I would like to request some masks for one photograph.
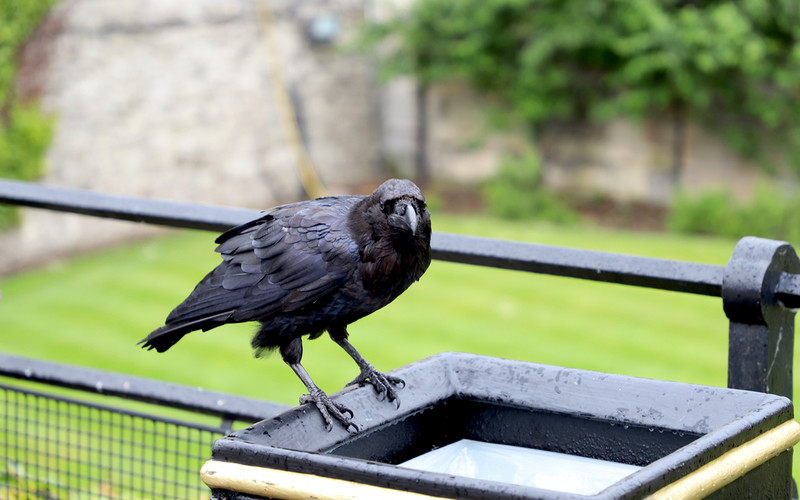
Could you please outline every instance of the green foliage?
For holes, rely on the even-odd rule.
[[[729,192],[722,190],[707,191],[699,196],[690,196],[682,192],[677,195],[670,210],[667,221],[667,227],[671,230],[679,232],[701,234],[713,234],[730,235],[734,230],[733,225],[734,221],[732,212],[733,202]]]
[[[740,152],[757,155],[766,162],[783,155],[800,167],[800,8],[795,0],[760,1],[716,0],[697,2],[670,0],[427,0],[393,17],[390,21],[370,27],[365,38],[368,47],[387,39],[384,73],[412,73],[425,83],[462,78],[502,102],[507,109],[535,127],[546,122],[577,119],[604,120],[621,115],[637,118],[654,113],[684,113],[718,130]]]
[[[0,0],[0,102],[7,102],[16,73],[15,60],[17,51],[24,41],[29,37],[44,15],[58,0],[28,0],[24,1],[8,0]]]
[[[562,223],[578,221],[578,215],[541,184],[542,164],[539,155],[532,151],[528,151],[518,156],[505,156],[501,161],[498,174],[487,182],[483,191],[489,213],[507,219],[539,219]]]
[[[718,190],[710,191],[693,196],[682,193],[677,196],[668,217],[667,225],[672,230],[686,233],[709,234],[738,238],[749,235],[788,241],[796,244],[800,242],[800,195],[789,195],[777,188],[764,184],[758,187],[758,191],[750,202],[737,203],[728,192]]]
[[[0,0],[0,111],[0,177],[24,180],[33,180],[41,174],[44,154],[51,138],[52,130],[52,120],[42,115],[36,104],[20,102],[14,91],[14,82],[16,74],[16,57],[18,49],[30,35],[42,17],[57,0],[28,0],[24,1]],[[0,206],[0,231],[18,223],[18,212],[15,207]]]
[[[52,135],[52,119],[43,116],[36,106],[26,106],[16,102],[11,104],[7,122],[4,126],[0,125],[0,177],[23,180],[34,180],[41,174],[45,154]],[[5,206],[0,206],[0,230],[17,225],[19,221],[19,212],[15,207]]]

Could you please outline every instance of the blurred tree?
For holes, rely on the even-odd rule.
[[[42,169],[44,153],[50,141],[52,130],[52,120],[42,115],[35,103],[24,103],[18,96],[15,87],[18,51],[37,26],[44,15],[57,0],[0,0],[0,177],[28,180],[38,177]],[[11,207],[0,207],[0,230],[18,223],[18,210]]]
[[[380,44],[385,56],[383,74],[412,73],[424,84],[462,78],[501,103],[506,111],[520,117],[535,130],[543,124],[578,120],[603,121],[620,115],[640,119],[653,115],[669,117],[674,123],[673,172],[676,177],[681,173],[686,120],[692,119],[720,132],[738,152],[757,158],[767,167],[782,159],[800,170],[800,2],[793,0],[537,0],[426,0],[417,2],[407,11],[397,13],[388,21],[371,25],[365,31],[365,42],[370,48]]]

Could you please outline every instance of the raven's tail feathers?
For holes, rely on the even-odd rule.
[[[137,344],[143,344],[141,348],[146,348],[149,350],[155,349],[159,352],[163,352],[167,350],[180,340],[183,336],[193,331],[198,330],[206,331],[221,325],[230,317],[232,311],[226,311],[215,315],[184,322],[171,324],[167,324],[155,330]]]
[[[138,343],[149,350],[155,349],[159,352],[163,352],[167,350],[185,335],[189,331],[168,330],[170,326],[164,326],[154,331],[149,335]]]

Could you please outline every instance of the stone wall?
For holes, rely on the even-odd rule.
[[[284,70],[284,83],[295,104],[309,152],[325,184],[336,193],[355,183],[368,184],[380,181],[379,130],[374,126],[378,94],[370,62],[323,44],[312,43],[306,34],[310,22],[318,15],[336,15],[345,34],[363,18],[363,0],[312,1],[185,0],[64,0],[53,9],[22,54],[21,88],[34,90],[44,110],[57,116],[55,135],[46,159],[45,184],[89,189],[101,192],[215,204],[264,208],[303,197],[293,150],[287,143],[276,103],[267,63],[275,55]],[[155,230],[147,226],[26,209],[22,229],[0,236],[0,274],[50,257],[147,234]],[[260,21],[258,9],[271,8],[271,22]],[[274,45],[265,45],[265,30],[273,30]]]
[[[545,133],[542,139],[542,149],[545,160],[545,182],[555,189],[570,191],[585,197],[600,195],[624,202],[644,202],[668,206],[679,190],[692,193],[724,187],[740,199],[752,195],[761,171],[757,165],[733,153],[720,138],[692,123],[687,124],[685,131],[682,172],[676,180],[672,173],[673,153],[673,127],[669,121],[653,119],[641,124],[622,119],[618,119],[607,124],[590,126],[573,127],[565,131]]]
[[[673,159],[673,127],[671,121],[653,118],[640,124],[622,118],[603,125],[573,125],[547,128],[537,140],[544,162],[544,181],[549,187],[591,198],[599,195],[623,202],[643,202],[668,205],[679,189],[690,193],[726,187],[738,198],[748,198],[757,186],[761,170],[755,163],[735,154],[720,137],[690,122],[685,129],[682,173],[677,184],[671,172]],[[487,105],[479,95],[461,81],[430,87],[428,117],[430,170],[434,179],[477,184],[496,173],[501,155],[518,152],[520,143],[532,138],[521,128],[497,132],[488,125],[484,111]],[[413,133],[416,121],[414,97],[415,83],[407,78],[400,78],[383,87],[383,153],[407,175],[413,175],[415,145]]]

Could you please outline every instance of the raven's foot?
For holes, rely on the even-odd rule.
[[[326,423],[326,429],[330,432],[332,429],[333,418],[339,421],[350,433],[354,434],[359,431],[358,426],[352,422],[353,413],[345,406],[333,400],[322,391],[318,389],[300,397],[299,404],[314,403],[322,415]]]
[[[347,384],[347,386],[356,385],[362,386],[367,383],[373,386],[382,401],[385,398],[390,401],[394,401],[397,408],[401,405],[396,391],[393,386],[405,387],[405,382],[401,379],[391,375],[383,374],[370,365],[361,368],[361,372],[357,377]]]

